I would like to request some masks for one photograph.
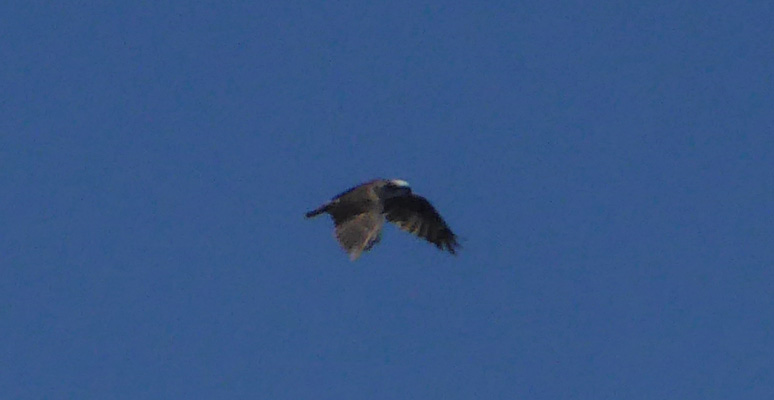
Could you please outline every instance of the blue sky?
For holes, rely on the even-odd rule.
[[[77,399],[344,399],[770,399],[774,394],[774,217],[774,51],[771,2],[489,2],[450,5],[444,2],[144,2],[4,2],[0,27],[0,218],[0,397],[10,399],[70,398]],[[403,177],[434,204],[463,239],[464,249],[454,258],[388,225],[381,243],[353,264],[337,246],[329,219],[304,220],[303,213],[350,186],[375,177]]]

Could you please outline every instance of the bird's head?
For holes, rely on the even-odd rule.
[[[384,186],[383,191],[385,197],[398,197],[408,195],[412,193],[412,189],[407,181],[398,179],[387,180]]]

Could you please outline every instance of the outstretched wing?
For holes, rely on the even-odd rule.
[[[387,220],[395,224],[402,229],[428,241],[442,250],[455,254],[460,245],[457,241],[456,236],[433,206],[423,197],[416,195],[393,197],[385,201],[385,211]]]
[[[335,234],[343,249],[349,253],[352,261],[356,260],[360,256],[362,252],[370,250],[372,246],[380,240],[381,229],[383,224],[383,217],[377,213],[369,212],[354,215],[350,218],[337,221],[336,224]]]

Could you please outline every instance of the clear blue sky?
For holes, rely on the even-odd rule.
[[[366,5],[362,2],[212,1],[76,2],[11,1],[0,6],[0,367],[0,398],[9,399],[773,399],[774,393],[774,11],[771,1],[545,2],[477,2],[473,4],[403,1]],[[337,246],[329,219],[304,220],[303,213],[350,186],[375,177],[404,178],[433,203],[465,241],[456,258],[389,226],[381,243],[353,264]]]

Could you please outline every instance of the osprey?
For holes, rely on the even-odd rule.
[[[455,235],[429,201],[423,197],[413,194],[408,182],[398,179],[387,180],[383,179],[375,179],[352,188],[336,196],[330,201],[316,209],[305,214],[308,219],[323,213],[330,213],[335,225],[335,236],[354,262],[363,252],[369,250],[381,239],[381,231],[385,218],[400,228],[428,241],[440,249],[455,254],[459,245]]]

